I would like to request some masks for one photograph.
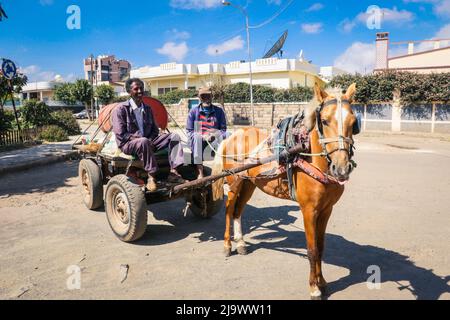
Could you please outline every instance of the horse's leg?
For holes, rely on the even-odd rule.
[[[230,186],[230,191],[228,192],[228,196],[226,204],[226,217],[225,222],[226,222],[224,238],[224,252],[227,257],[231,255],[232,248],[231,239],[231,220],[233,219],[234,213],[236,209],[236,203],[241,189],[243,184],[243,180],[237,177]]]
[[[307,246],[307,251],[308,257],[310,264],[310,276],[309,280],[310,290],[311,299],[316,300],[321,300],[322,294],[320,289],[318,285],[316,269],[316,266],[319,259],[317,223],[318,213],[315,208],[310,207],[308,208],[303,208],[303,217],[304,221],[305,231]]]
[[[244,181],[236,203],[236,209],[234,213],[234,223],[233,227],[234,235],[234,240],[237,244],[237,250],[238,254],[243,255],[247,254],[246,244],[244,240],[242,229],[242,225],[241,221],[244,208],[252,196],[255,189],[257,186],[250,181]]]
[[[317,282],[320,289],[323,295],[327,294],[326,289],[327,283],[323,276],[322,271],[322,259],[324,250],[325,240],[326,229],[328,221],[331,215],[332,209],[332,205],[322,211],[319,216],[317,221],[318,225],[318,245],[319,257],[316,263],[316,268]]]

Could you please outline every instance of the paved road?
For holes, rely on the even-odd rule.
[[[0,299],[75,299],[96,298],[129,299],[134,298],[157,299],[309,299],[308,282],[309,265],[306,255],[303,224],[296,203],[268,197],[259,191],[250,202],[243,217],[244,230],[249,246],[250,255],[226,258],[222,255],[224,219],[223,213],[207,221],[190,216],[184,218],[181,213],[183,202],[179,201],[149,206],[150,212],[146,236],[136,244],[125,244],[116,239],[109,227],[103,210],[92,212],[86,209],[81,202],[76,162],[66,162],[0,178]],[[448,240],[450,232],[450,202],[448,194],[450,187],[450,142],[424,138],[368,135],[359,138],[356,160],[359,164],[343,197],[334,210],[327,233],[324,274],[330,285],[331,299],[450,299],[450,246]],[[74,265],[81,267],[81,290],[67,290],[68,267]],[[369,290],[366,283],[368,267],[374,265],[381,269],[381,289]],[[129,265],[127,278],[122,282],[123,269],[121,265]]]

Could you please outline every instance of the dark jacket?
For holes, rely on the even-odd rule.
[[[116,137],[116,141],[119,148],[121,148],[129,141],[138,138],[142,138],[136,118],[131,106],[130,101],[127,101],[122,103],[114,109],[112,116],[113,131]],[[159,135],[159,129],[154,119],[152,111],[150,107],[144,104],[143,120],[144,122],[144,137],[152,140]]]
[[[214,105],[212,105],[213,111],[208,118],[214,121],[214,129],[219,130],[224,140],[226,137],[226,133],[227,129],[226,118],[225,113],[222,108]],[[200,121],[201,105],[192,108],[188,116],[186,130],[191,137],[194,132],[195,128],[194,126],[195,122]]]

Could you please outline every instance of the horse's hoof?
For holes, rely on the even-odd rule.
[[[323,300],[323,298],[321,290],[317,289],[315,291],[311,292],[311,300]]]
[[[247,248],[244,246],[240,246],[238,247],[237,248],[237,253],[240,255],[247,255],[248,251],[247,253]]]
[[[231,247],[225,247],[224,249],[224,253],[225,257],[230,257],[231,255],[232,250]]]

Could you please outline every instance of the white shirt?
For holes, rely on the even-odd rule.
[[[144,123],[143,118],[144,106],[142,102],[140,107],[139,108],[132,98],[131,100],[130,98],[130,104],[132,108],[134,114],[135,114],[140,132],[143,137],[144,135]]]

